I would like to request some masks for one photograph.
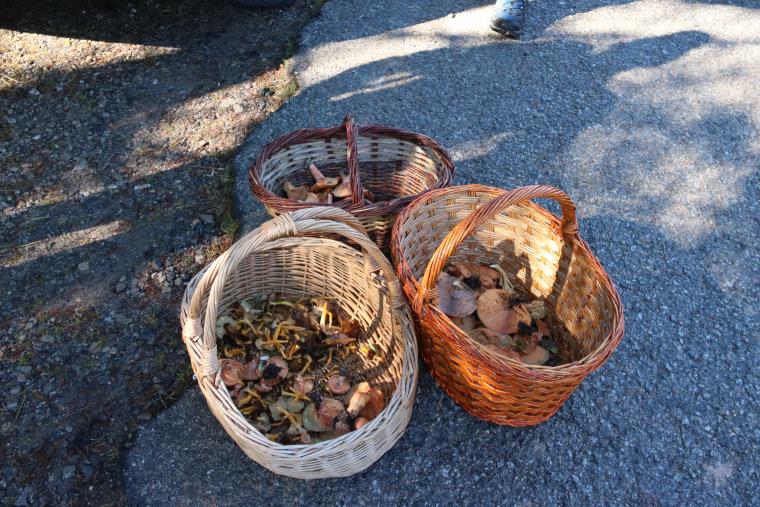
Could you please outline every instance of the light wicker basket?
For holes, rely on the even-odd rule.
[[[479,185],[468,185],[433,191],[416,200],[400,214],[393,231],[392,250],[399,277],[418,321],[422,354],[428,368],[446,393],[473,416],[495,423],[516,426],[535,425],[553,416],[586,376],[604,363],[624,336],[624,322],[622,304],[614,284],[578,233],[574,204],[565,193],[553,187],[531,186],[508,191]],[[548,320],[567,362],[558,366],[532,366],[494,352],[472,339],[435,306],[437,277],[449,260],[499,264],[523,295],[545,299]],[[535,198],[549,198],[558,201],[562,210],[562,220],[529,200]]]
[[[250,458],[277,474],[306,479],[349,476],[367,468],[389,450],[402,435],[411,416],[417,379],[417,348],[411,315],[402,291],[389,262],[365,233],[356,218],[338,208],[310,208],[274,218],[240,239],[226,252],[197,275],[188,286],[182,303],[181,316],[183,335],[198,382],[211,410],[227,432]],[[383,390],[388,404],[378,416],[363,427],[335,439],[309,445],[285,445],[270,441],[249,423],[236,407],[220,377],[214,322],[233,304],[256,294],[273,294],[283,298],[300,298],[312,296],[334,296],[350,317],[358,320],[367,329],[367,338],[378,352],[372,359],[362,356],[352,364],[350,378],[357,382],[366,380]],[[334,239],[301,236],[305,234],[328,234],[342,237],[360,246],[361,251]]]
[[[449,186],[455,171],[453,162],[444,148],[427,136],[380,125],[356,126],[352,117],[347,116],[343,124],[335,127],[296,130],[277,139],[266,145],[249,171],[249,178],[253,194],[272,215],[310,207],[336,206],[347,210],[360,219],[372,239],[387,253],[393,223],[399,211],[420,194],[430,190]],[[348,172],[351,178],[352,196],[332,205],[301,202],[284,197],[284,185],[287,180],[295,185],[314,183],[308,168],[311,161],[329,178]],[[375,201],[371,203],[364,199],[362,187],[374,193]]]

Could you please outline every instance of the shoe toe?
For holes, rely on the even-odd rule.
[[[511,17],[496,17],[491,20],[491,28],[496,31],[502,34],[509,35],[518,35],[521,29],[521,25],[518,19]]]

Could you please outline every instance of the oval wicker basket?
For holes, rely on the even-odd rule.
[[[436,142],[427,136],[380,125],[356,126],[351,116],[347,116],[343,124],[332,128],[301,129],[280,137],[265,146],[249,170],[249,178],[253,194],[273,216],[302,208],[331,206],[327,204],[305,203],[284,197],[284,185],[287,180],[295,185],[314,183],[308,168],[312,161],[328,178],[348,172],[351,179],[352,197],[332,204],[347,210],[360,219],[372,239],[387,253],[393,223],[399,211],[420,194],[431,189],[448,187],[454,175],[454,165],[448,153]],[[376,202],[365,201],[362,187],[372,192]]]
[[[349,476],[367,468],[389,450],[402,435],[411,416],[417,379],[417,348],[411,313],[389,262],[365,233],[356,218],[338,208],[313,208],[282,215],[267,222],[238,241],[226,252],[197,275],[188,286],[182,303],[181,314],[183,336],[198,382],[211,410],[227,432],[249,457],[273,472],[287,476],[306,479]],[[369,381],[384,391],[388,404],[377,417],[361,428],[335,439],[309,445],[284,445],[271,441],[252,426],[236,407],[220,377],[215,328],[216,319],[232,304],[256,294],[272,294],[284,298],[300,298],[308,296],[334,296],[350,317],[359,320],[367,331],[367,338],[378,352],[372,359],[361,355],[349,368],[351,382]],[[332,239],[300,236],[304,234],[328,234],[341,236],[360,246],[359,250]]]
[[[531,186],[508,191],[480,185],[468,185],[433,191],[416,200],[400,214],[393,231],[392,250],[399,277],[418,321],[422,354],[428,368],[446,393],[473,416],[499,424],[522,426],[538,424],[553,416],[584,378],[604,363],[623,337],[624,323],[622,304],[614,284],[578,233],[574,205],[565,193],[553,187]],[[500,264],[522,295],[545,298],[548,320],[566,363],[558,366],[532,366],[493,352],[472,339],[433,304],[437,297],[436,280],[448,260]],[[559,202],[563,216],[562,221],[545,209],[529,201],[535,198],[550,198]]]

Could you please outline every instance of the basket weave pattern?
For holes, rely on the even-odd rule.
[[[614,285],[587,245],[578,235],[574,204],[566,194],[552,187],[533,186],[507,191],[480,185],[469,185],[433,191],[417,199],[400,214],[393,232],[392,250],[399,277],[419,323],[422,356],[428,368],[446,393],[472,415],[491,422],[514,426],[533,425],[545,421],[555,414],[584,378],[604,363],[623,337],[624,327],[622,304]],[[544,298],[548,313],[547,320],[560,347],[560,353],[567,362],[559,366],[531,366],[493,352],[472,339],[435,306],[437,277],[448,261],[460,261],[499,264],[522,295],[533,298]],[[532,202],[532,198],[549,198],[560,202],[563,220]]]
[[[243,237],[226,252],[197,275],[188,286],[182,303],[181,316],[183,335],[198,382],[212,412],[227,432],[249,457],[275,473],[305,479],[347,476],[365,469],[382,456],[402,436],[411,415],[417,377],[417,348],[411,315],[398,282],[389,263],[365,233],[356,218],[338,208],[313,208],[279,216]],[[309,445],[285,445],[270,441],[250,424],[236,407],[220,377],[215,331],[217,317],[224,314],[233,304],[257,294],[274,294],[277,298],[298,299],[313,296],[336,296],[341,307],[350,317],[358,320],[367,331],[367,339],[378,352],[372,359],[360,355],[351,366],[349,378],[354,384],[366,380],[383,390],[388,403],[380,415],[361,428],[335,439]],[[302,236],[319,234],[340,236],[360,246],[361,251],[333,239]]]
[[[289,181],[295,185],[314,183],[307,166],[312,162],[328,177],[338,176],[343,172],[351,176],[352,197],[332,204],[347,210],[358,217],[370,236],[382,249],[387,249],[395,216],[418,195],[428,190],[448,187],[454,175],[454,165],[449,155],[437,142],[423,135],[378,125],[357,127],[349,115],[342,125],[330,128],[304,129],[294,131],[275,140],[264,147],[249,171],[249,179],[253,194],[272,215],[312,207],[323,207],[332,205],[294,201],[284,197],[284,182]],[[362,187],[372,192],[375,201],[370,202],[363,198]]]

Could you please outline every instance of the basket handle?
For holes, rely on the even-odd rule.
[[[424,303],[437,297],[436,283],[439,275],[450,257],[467,237],[499,212],[513,205],[529,200],[539,198],[549,198],[558,202],[562,212],[561,232],[566,241],[576,240],[578,232],[575,205],[571,198],[563,191],[555,187],[540,185],[532,185],[510,190],[506,190],[501,194],[479,208],[456,225],[443,240],[436,249],[427,265],[422,279],[418,286],[418,290],[412,304],[416,312],[420,312]]]
[[[390,264],[373,241],[367,237],[361,224],[349,213],[338,208],[330,207],[313,207],[299,210],[275,217],[239,240],[224,255],[224,259],[216,261],[204,276],[193,296],[183,332],[185,339],[202,338],[201,376],[213,378],[220,369],[216,352],[215,325],[217,318],[216,306],[221,297],[226,280],[238,263],[267,243],[286,237],[294,237],[313,233],[339,235],[358,244],[371,260],[366,266],[370,271],[380,270],[388,288],[390,302],[394,308],[403,307],[406,303],[399,283]],[[201,328],[201,315],[205,296],[208,297],[203,327]],[[398,324],[394,316],[394,327]]]
[[[346,156],[348,171],[351,183],[351,201],[352,205],[361,205],[364,201],[363,189],[359,171],[357,140],[359,136],[357,127],[352,116],[353,115],[347,114],[344,120],[343,126],[346,131],[346,146],[347,154]]]

